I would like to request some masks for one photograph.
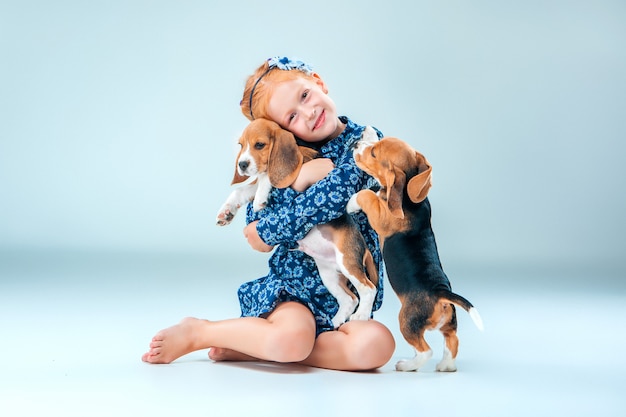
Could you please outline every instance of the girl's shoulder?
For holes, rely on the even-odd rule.
[[[361,125],[354,122],[346,116],[341,116],[340,119],[346,126],[342,135],[346,135],[346,140],[351,140],[355,138],[358,140],[362,137],[363,132],[367,125]],[[383,137],[382,132],[376,127],[372,126],[377,133],[380,139]]]
[[[341,154],[347,150],[351,150],[355,143],[361,139],[365,125],[361,125],[354,122],[346,116],[339,116],[340,121],[346,125],[344,131],[336,138],[324,145],[321,150],[322,154],[335,153]],[[379,137],[382,137],[382,133],[376,128],[374,128],[377,132]]]

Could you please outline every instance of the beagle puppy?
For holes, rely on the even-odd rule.
[[[431,223],[431,206],[426,198],[431,185],[431,167],[425,157],[397,138],[385,137],[379,141],[375,131],[367,126],[361,139],[354,149],[354,156],[357,166],[375,178],[382,185],[377,194],[370,190],[363,190],[353,195],[347,206],[348,213],[363,210],[374,230],[378,233],[388,278],[391,285],[401,302],[399,317],[400,329],[406,341],[414,347],[416,354],[413,359],[399,361],[396,365],[396,371],[416,371],[432,357],[432,351],[424,338],[425,330],[440,330],[445,340],[443,358],[436,366],[437,371],[456,372],[455,360],[458,350],[457,323],[455,305],[468,311],[476,326],[482,330],[482,319],[471,303],[461,296],[452,292],[450,283],[442,268]]]
[[[314,226],[304,238],[298,241],[298,249],[312,257],[315,261],[322,281],[329,291],[337,300],[340,308],[332,320],[335,329],[348,320],[369,320],[376,296],[378,281],[378,272],[372,256],[357,225],[348,213],[344,213],[342,216],[327,223]],[[236,160],[235,172],[232,184],[241,184],[254,177],[255,181],[246,183],[234,190],[219,210],[216,223],[221,226],[231,223],[239,208],[252,201],[254,211],[258,211],[265,207],[271,187],[285,188],[290,186],[296,179],[304,162],[314,159],[317,155],[317,151],[306,147],[298,146],[293,135],[272,121],[264,119],[256,119],[247,126],[239,140],[241,148]],[[358,292],[359,298],[348,288],[348,280]]]

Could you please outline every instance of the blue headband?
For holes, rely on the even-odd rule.
[[[257,79],[252,88],[250,94],[249,102],[250,114],[252,120],[254,120],[252,109],[253,94],[258,84],[265,75],[275,68],[282,70],[298,70],[303,72],[307,75],[311,75],[313,72],[312,67],[305,63],[301,61],[297,60],[292,60],[287,57],[282,56],[277,56],[268,59],[268,69]]]

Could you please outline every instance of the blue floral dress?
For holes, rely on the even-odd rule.
[[[249,204],[247,210],[246,223],[258,220],[257,230],[264,243],[277,246],[269,261],[270,272],[267,276],[246,283],[240,286],[238,293],[243,317],[262,317],[273,311],[279,303],[286,301],[297,301],[308,307],[315,316],[317,335],[325,331],[333,330],[332,319],[338,309],[337,301],[328,291],[322,282],[313,259],[297,249],[296,241],[303,238],[315,224],[326,223],[342,214],[350,197],[360,190],[376,186],[378,182],[357,167],[353,158],[352,145],[361,138],[365,126],[357,125],[344,116],[341,120],[346,126],[341,135],[325,144],[319,149],[321,157],[330,158],[336,166],[326,177],[301,193],[289,188],[271,190],[266,208],[255,213]],[[382,304],[384,271],[378,237],[361,211],[352,216],[359,226],[379,270],[379,287],[373,310],[378,310]]]

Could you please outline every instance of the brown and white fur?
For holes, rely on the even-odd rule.
[[[402,371],[416,371],[432,357],[432,351],[424,338],[425,330],[438,330],[443,334],[445,341],[443,358],[436,366],[437,371],[456,371],[455,359],[458,351],[457,323],[455,305],[467,310],[477,327],[482,330],[482,321],[477,311],[468,300],[452,292],[449,280],[442,268],[431,224],[431,210],[427,195],[431,185],[431,167],[426,158],[400,139],[388,137],[379,140],[374,130],[368,127],[354,150],[356,165],[378,180],[381,188],[377,194],[370,190],[363,190],[353,195],[347,206],[348,213],[363,210],[374,230],[378,233],[388,278],[402,305],[399,315],[400,329],[405,339],[414,347],[416,354],[413,359],[399,361],[395,369]]]
[[[347,213],[328,223],[314,226],[304,238],[298,242],[300,250],[306,253],[315,260],[322,281],[329,291],[337,300],[340,308],[332,320],[335,329],[348,320],[369,320],[376,296],[378,280],[378,273],[373,258],[357,225]],[[245,129],[239,140],[241,148],[236,160],[235,172],[232,184],[240,184],[256,176],[256,181],[247,183],[235,189],[229,196],[218,212],[217,225],[224,226],[231,222],[240,207],[252,201],[254,210],[258,211],[265,207],[271,187],[285,188],[291,185],[297,177],[303,163],[314,158],[318,154],[315,150],[298,146],[293,135],[271,120],[256,119]],[[347,286],[347,280],[353,285],[359,296],[359,300]]]

